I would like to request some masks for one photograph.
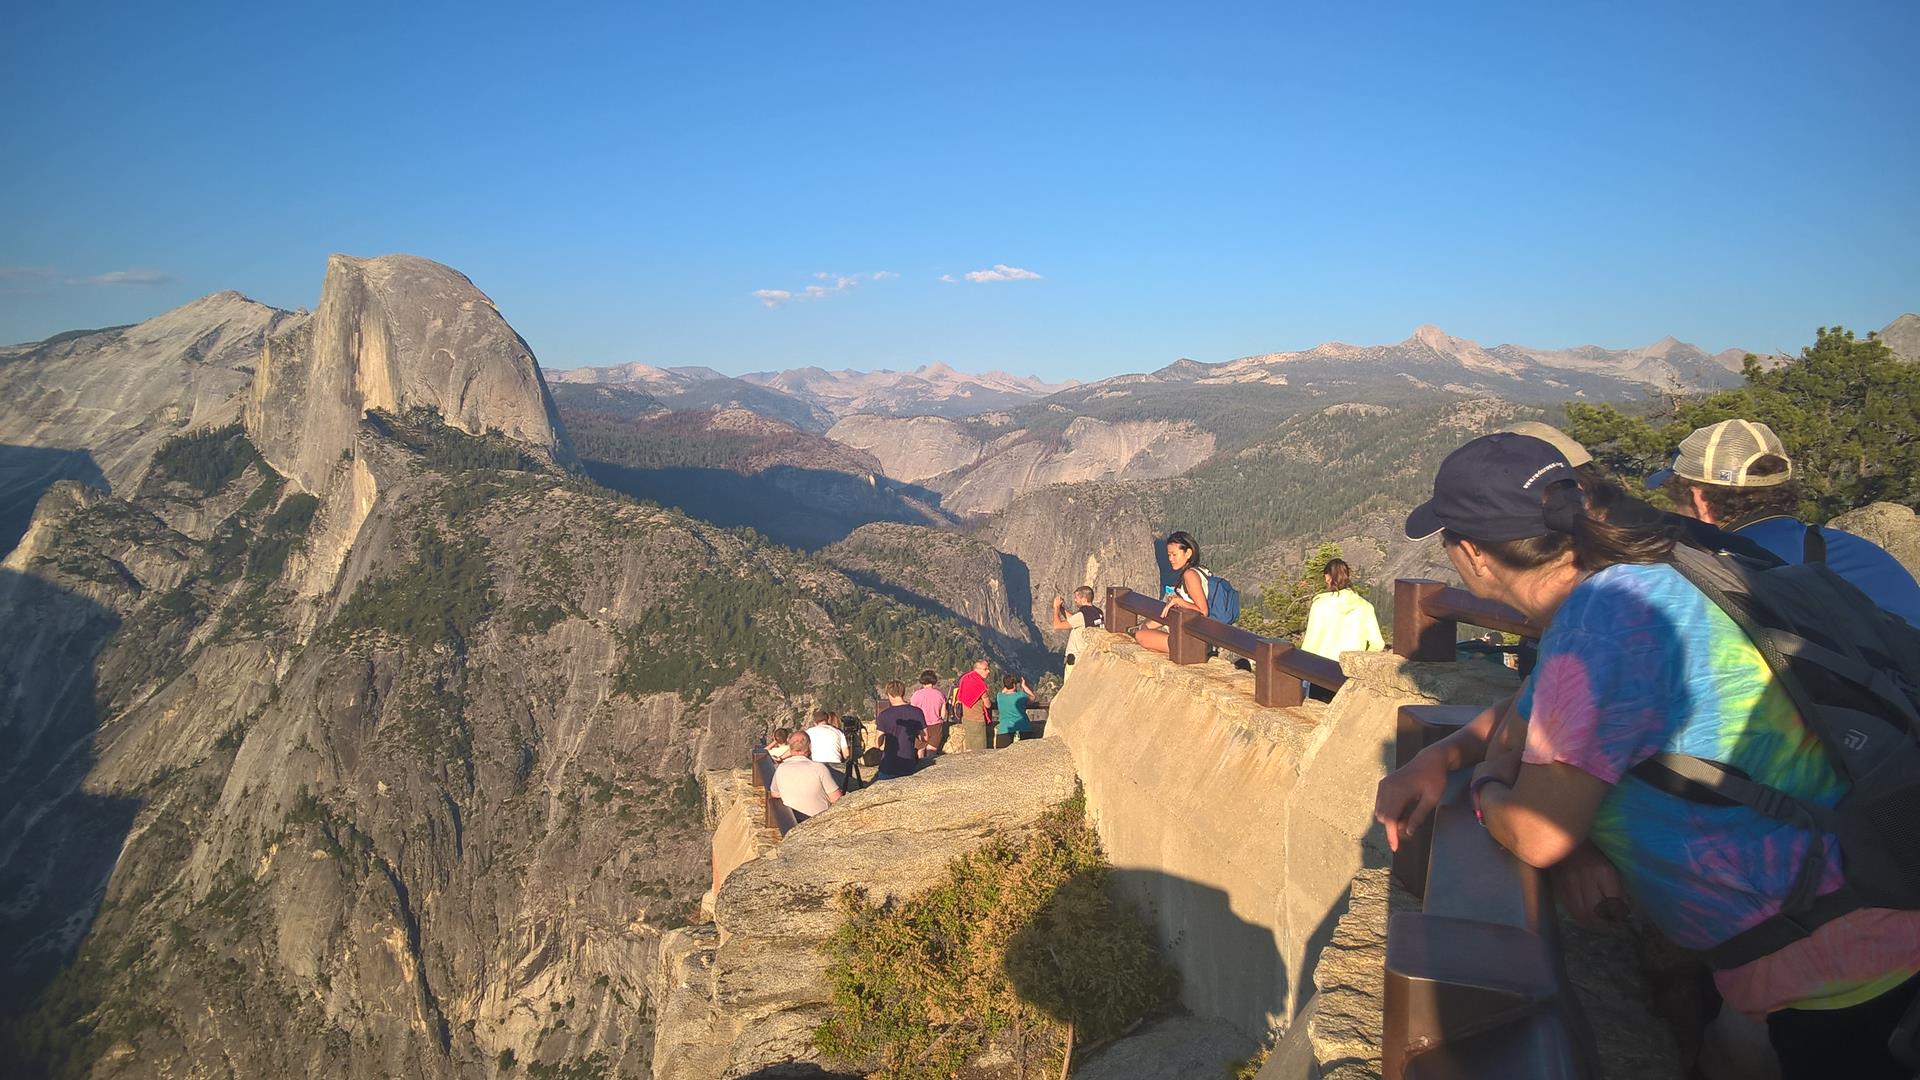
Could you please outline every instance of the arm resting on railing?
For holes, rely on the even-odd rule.
[[[1376,793],[1375,818],[1383,824],[1390,847],[1397,852],[1403,839],[1422,826],[1443,798],[1449,773],[1481,762],[1486,757],[1488,744],[1496,729],[1503,727],[1511,716],[1515,697],[1484,709],[1468,723],[1402,762],[1379,782]]]
[[[1476,775],[1497,778],[1480,787],[1480,811],[1488,833],[1503,847],[1527,864],[1544,870],[1563,861],[1588,838],[1598,807],[1612,786],[1573,765],[1558,763],[1540,765],[1520,764],[1517,750],[1511,752],[1511,767],[1506,763],[1507,754],[1494,754],[1476,768]],[[1499,782],[1511,775],[1511,782]]]

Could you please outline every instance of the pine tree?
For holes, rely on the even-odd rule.
[[[1337,542],[1322,542],[1307,558],[1298,574],[1262,587],[1260,606],[1244,610],[1237,624],[1262,635],[1296,639],[1303,633],[1313,600],[1324,588],[1325,567],[1331,560],[1345,558]]]

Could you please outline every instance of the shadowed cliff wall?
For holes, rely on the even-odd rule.
[[[1344,908],[1351,880],[1365,866],[1384,866],[1388,853],[1371,817],[1373,791],[1390,755],[1397,708],[1411,702],[1494,700],[1514,684],[1503,670],[1484,664],[1407,666],[1387,654],[1350,654],[1349,682],[1333,703],[1272,710],[1253,705],[1250,675],[1221,660],[1182,668],[1118,635],[1095,632],[1052,708],[1048,735],[1066,741],[1100,837],[1122,886],[1160,934],[1167,954],[1183,975],[1182,1000],[1195,1014],[1225,1019],[1256,1040],[1284,1027],[1312,992],[1312,968]]]

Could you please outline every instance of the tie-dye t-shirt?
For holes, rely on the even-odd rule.
[[[1569,764],[1613,786],[1598,808],[1590,837],[1620,870],[1636,909],[1678,944],[1698,950],[1714,946],[1778,913],[1811,841],[1810,834],[1742,807],[1707,806],[1668,795],[1626,775],[1634,764],[1664,750],[1731,764],[1751,777],[1823,806],[1837,803],[1845,787],[1752,642],[1724,613],[1669,565],[1619,565],[1600,571],[1576,588],[1558,610],[1540,644],[1539,662],[1519,702],[1519,714],[1529,720],[1524,762]],[[1721,991],[1735,1007],[1756,1014],[1782,1006],[1842,1008],[1875,996],[1920,970],[1920,913],[1856,912],[1828,924],[1804,941],[1720,976]],[[1821,894],[1838,888],[1843,881],[1837,847],[1829,837]]]

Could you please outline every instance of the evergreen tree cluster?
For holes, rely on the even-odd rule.
[[[1681,441],[1696,428],[1734,417],[1764,422],[1778,434],[1792,459],[1802,495],[1801,516],[1818,522],[1874,501],[1920,505],[1920,362],[1901,359],[1874,334],[1859,338],[1845,328],[1822,328],[1799,356],[1770,368],[1749,354],[1744,365],[1745,385],[1734,389],[1674,398],[1648,415],[1637,415],[1612,405],[1567,405],[1568,433],[1590,448],[1599,463],[1615,472],[1630,489],[1638,489],[1641,478],[1668,463]]]
[[[1336,521],[1372,507],[1402,508],[1426,498],[1438,463],[1463,441],[1514,420],[1541,417],[1540,411],[1491,400],[1470,411],[1471,426],[1464,426],[1461,403],[1384,411],[1365,409],[1301,414],[1288,419],[1241,451],[1219,454],[1186,476],[1167,482],[1161,499],[1166,528],[1193,532],[1211,569],[1226,570],[1284,538],[1320,536]]]
[[[562,415],[577,454],[584,460],[637,469],[691,468],[734,469],[748,454],[767,448],[768,435],[710,429],[712,413],[701,411],[677,412],[634,419],[607,412],[568,410]],[[795,443],[804,437],[798,432],[793,433]]]
[[[360,630],[379,629],[424,648],[442,643],[462,652],[479,624],[491,613],[496,603],[484,537],[471,535],[448,538],[430,524],[418,533],[413,561],[394,574],[364,581],[356,589],[330,627],[335,635],[347,635]]]
[[[955,673],[970,665],[980,645],[958,625],[868,593],[826,597],[765,572],[751,571],[737,575],[710,574],[696,577],[670,601],[650,609],[622,633],[620,661],[614,676],[614,692],[631,695],[674,690],[697,700],[751,672],[761,675],[793,693],[809,691],[838,708],[859,710],[873,703],[877,686],[896,678],[907,679],[924,667]]]
[[[447,424],[439,410],[433,406],[414,405],[397,415],[383,410],[369,410],[368,418],[381,432],[420,456],[424,464],[438,472],[451,474],[482,470],[504,470],[527,471],[537,468],[539,464],[520,443],[496,431],[473,435]]]
[[[215,494],[242,475],[248,467],[260,461],[258,454],[238,422],[219,428],[186,433],[166,440],[155,454],[152,467],[162,475],[186,485],[204,495]]]

